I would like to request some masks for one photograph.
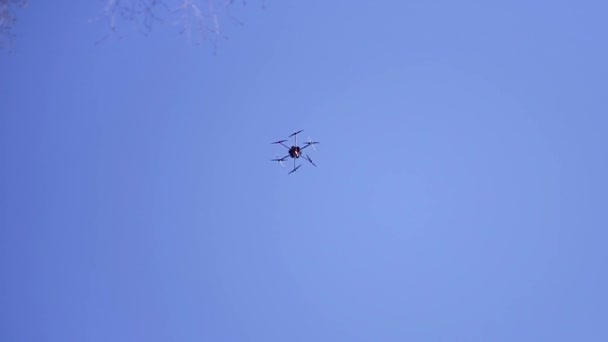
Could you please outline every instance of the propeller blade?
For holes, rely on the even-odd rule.
[[[317,167],[317,166],[308,155],[306,155],[306,159],[314,166]]]
[[[278,141],[270,143],[272,144],[280,144],[287,141],[288,140],[280,140]]]
[[[296,135],[302,132],[304,130],[299,130],[299,131],[292,133],[289,137],[295,136]]]
[[[272,161],[275,161],[278,162],[283,168],[284,166],[282,162],[289,156],[282,157],[284,158],[280,158],[279,159],[278,154],[275,159],[272,159]]]
[[[288,173],[289,174],[293,173],[294,172],[301,167],[301,164],[299,165],[293,169],[293,170]]]
[[[316,147],[315,149],[314,144],[318,144],[320,142],[313,142],[308,135],[307,139],[308,137],[308,142],[306,143],[307,145],[312,147],[314,151],[315,150],[316,152]]]

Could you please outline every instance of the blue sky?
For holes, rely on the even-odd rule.
[[[267,1],[265,10],[254,0],[234,11],[246,24],[242,27],[223,21],[229,39],[221,42],[214,57],[209,46],[193,47],[168,27],[155,26],[149,36],[133,33],[123,40],[94,44],[105,32],[103,24],[87,22],[100,13],[101,2],[34,2],[18,12],[14,52],[0,54],[0,341],[608,341],[607,207],[608,175],[606,80],[608,76],[605,14],[608,6],[600,1],[572,1],[491,3],[479,1],[290,2]],[[305,163],[294,175],[268,160],[285,151],[269,143],[300,129],[322,144],[310,154],[319,167]]]

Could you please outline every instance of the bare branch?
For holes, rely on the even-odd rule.
[[[4,47],[11,51],[14,42],[15,36],[13,28],[16,22],[16,18],[13,14],[14,8],[21,8],[27,6],[27,0],[0,0],[0,48]]]
[[[215,51],[218,42],[228,38],[221,26],[226,20],[241,27],[244,23],[231,13],[231,9],[239,4],[244,7],[248,3],[244,0],[98,0],[103,4],[100,15],[88,22],[94,22],[101,21],[106,23],[108,28],[107,33],[95,43],[99,44],[112,37],[122,40],[129,34],[124,26],[129,26],[137,32],[148,36],[156,25],[168,25],[174,28],[190,42],[199,45],[204,42],[211,43]],[[10,52],[16,36],[13,31],[16,21],[14,13],[16,9],[27,5],[29,0],[0,0],[0,48],[7,48]],[[266,0],[260,0],[264,9]]]
[[[210,42],[215,50],[218,40],[228,38],[223,32],[221,26],[224,17],[239,25],[244,25],[230,13],[230,9],[234,6],[235,0],[110,0],[103,0],[105,4],[102,15],[94,20],[103,19],[109,24],[110,32],[98,42],[102,42],[113,35],[122,40],[125,36],[119,33],[116,23],[123,21],[132,24],[136,30],[141,31],[145,36],[151,32],[155,24],[168,24],[173,27],[190,42],[198,45],[205,41]],[[242,0],[242,5],[246,6],[246,1]],[[261,7],[265,7],[264,1]]]

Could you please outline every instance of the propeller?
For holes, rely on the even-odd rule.
[[[297,131],[293,133],[288,137],[290,137],[294,136],[302,132],[304,130],[301,130]]]
[[[276,159],[272,159],[272,161],[277,161],[283,168],[284,166],[284,164],[282,163],[285,159],[285,157],[283,158],[279,158],[278,154],[277,156],[276,154]]]
[[[306,155],[306,159],[314,166],[316,167],[316,165],[308,155]]]
[[[288,173],[289,174],[293,173],[294,172],[300,168],[301,166],[301,164],[299,165],[293,169],[293,170]]]
[[[306,142],[307,145],[312,147],[314,151],[315,150],[316,152],[316,147],[315,149],[314,144],[319,144],[319,142],[314,142],[309,138],[311,137],[307,136],[308,140],[308,142]]]

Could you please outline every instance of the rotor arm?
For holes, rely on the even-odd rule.
[[[313,146],[313,149],[315,149],[313,145],[316,144],[320,143],[318,142],[309,143],[307,142],[302,148],[301,146],[301,150],[302,150],[310,146]]]
[[[302,166],[301,164],[296,166],[296,158],[293,158],[294,163],[293,166],[294,166],[293,169],[287,174],[291,174],[293,173],[297,170]]]

